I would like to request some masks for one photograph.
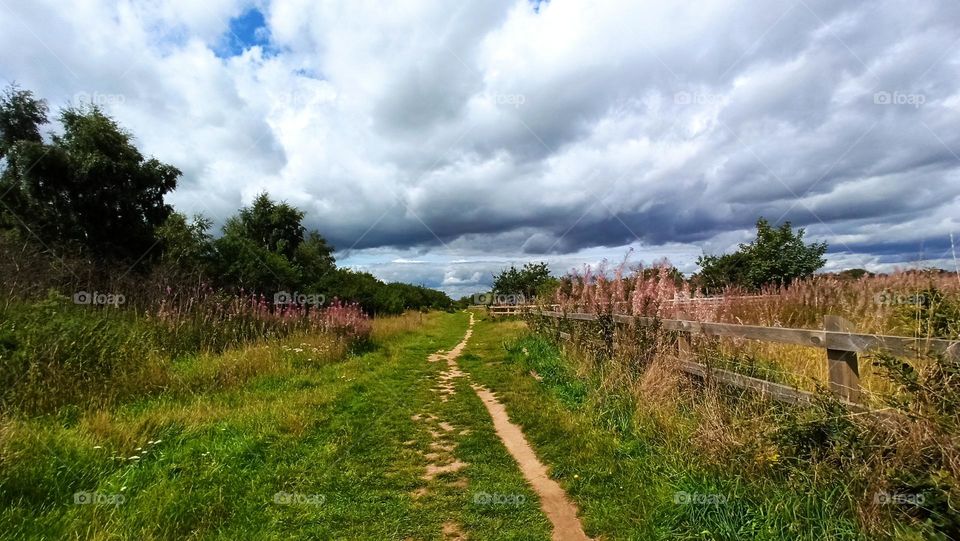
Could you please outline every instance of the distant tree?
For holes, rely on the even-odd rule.
[[[163,200],[164,195],[174,189],[181,174],[177,168],[143,156],[133,143],[132,136],[96,107],[63,109],[59,117],[63,130],[62,135],[53,135],[51,144],[43,143],[39,130],[46,121],[46,104],[29,93],[10,86],[0,100],[0,151],[6,159],[6,166],[0,176],[0,192],[5,193],[1,222],[6,227],[18,228],[50,245],[78,246],[102,259],[137,260],[147,255],[156,244],[155,231],[173,211]]]
[[[178,267],[184,267],[191,270],[202,270],[210,258],[212,249],[211,242],[212,238],[209,231],[212,226],[212,221],[200,215],[194,217],[191,223],[184,214],[174,211],[156,231],[162,254],[162,261]]]
[[[806,231],[802,228],[794,232],[789,221],[776,228],[772,227],[766,219],[760,218],[757,222],[757,235],[754,241],[748,244],[741,244],[736,253],[719,256],[701,256],[698,261],[701,270],[696,279],[704,288],[719,288],[731,285],[736,285],[751,289],[757,289],[765,285],[787,285],[794,280],[812,275],[825,264],[824,255],[827,249],[827,243],[818,243],[806,244],[803,239]]]
[[[240,209],[236,215],[228,219],[223,228],[223,235],[213,242],[214,254],[214,277],[226,285],[236,285],[266,294],[286,289],[317,288],[316,284],[326,275],[335,270],[333,249],[319,233],[306,230],[302,223],[304,212],[286,203],[272,201],[267,193],[260,193],[251,205]]]
[[[18,142],[42,143],[40,127],[48,122],[47,117],[48,107],[45,101],[34,97],[32,91],[22,90],[16,85],[12,84],[5,89],[0,97],[0,158],[5,158]]]
[[[305,229],[302,222],[304,216],[303,212],[285,203],[274,203],[267,193],[260,193],[249,207],[242,208],[236,216],[229,219],[224,227],[224,236],[233,236],[245,238],[264,250],[282,255],[288,259],[292,260],[298,248],[304,239]]]
[[[837,275],[839,278],[857,280],[865,276],[874,276],[874,273],[873,273],[861,268],[855,268],[853,269],[848,269],[838,272]]]
[[[317,283],[317,290],[331,300],[335,297],[342,300],[359,303],[369,314],[398,314],[411,309],[450,309],[454,302],[443,292],[417,285],[398,283],[386,284],[369,273],[347,269],[336,269]]]
[[[295,290],[300,282],[300,274],[294,265],[281,254],[268,250],[247,238],[236,235],[228,234],[220,237],[213,242],[214,253],[211,266],[212,276],[221,287],[230,288],[240,288],[269,295],[281,290]]]
[[[551,276],[548,265],[543,262],[538,263],[526,263],[521,269],[514,266],[502,270],[499,274],[494,276],[493,293],[503,295],[522,295],[528,300],[532,299],[541,294],[549,294],[549,290],[556,287],[559,281]]]
[[[694,284],[709,292],[718,292],[729,286],[735,286],[748,287],[749,281],[748,272],[750,261],[749,255],[742,251],[717,256],[711,255],[702,256],[697,260],[702,270],[693,277]]]
[[[307,284],[315,282],[336,269],[333,253],[334,248],[328,244],[325,238],[315,231],[308,231],[301,242],[294,251],[293,261],[302,277],[301,282]]]

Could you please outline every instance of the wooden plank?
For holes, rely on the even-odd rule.
[[[853,334],[856,329],[854,324],[838,316],[828,315],[824,317],[825,330],[832,331],[827,337],[826,352],[829,382],[830,390],[847,402],[860,402],[860,383],[857,353],[846,349],[836,349],[836,345],[842,343],[838,338],[846,333]]]
[[[681,360],[679,367],[681,371],[691,375],[706,379],[708,376],[721,383],[739,388],[753,390],[764,396],[785,403],[796,404],[811,403],[817,394],[780,384],[747,376],[726,370],[715,368],[709,368],[696,362]],[[899,412],[882,410],[872,411],[860,404],[841,400],[841,403],[850,410],[861,413],[868,413],[882,417],[896,418]]]
[[[863,334],[819,330],[770,327],[668,319],[664,319],[660,322],[664,329],[672,331],[700,333],[710,336],[724,336],[824,348],[829,340],[831,349],[855,352],[886,351],[899,356],[913,356],[920,352],[960,356],[960,341]],[[565,318],[572,320],[596,320],[597,314],[569,313],[564,316],[563,312],[541,311],[541,316]],[[654,318],[642,317],[637,318],[622,314],[615,314],[612,319],[621,324],[630,324],[636,321],[649,324],[655,322]]]
[[[703,378],[711,377],[722,383],[740,388],[753,390],[782,402],[793,403],[809,403],[815,395],[811,393],[780,384],[747,376],[726,370],[714,368],[709,369],[705,366],[692,361],[681,360],[679,366],[682,371]]]

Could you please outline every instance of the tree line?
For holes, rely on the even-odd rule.
[[[222,290],[261,293],[269,298],[278,291],[298,292],[357,302],[369,313],[390,314],[421,308],[449,309],[453,303],[445,293],[417,285],[384,282],[369,274],[335,266],[334,249],[319,232],[305,228],[304,212],[286,203],[275,201],[265,192],[226,221],[217,237],[212,233],[213,222],[204,216],[187,217],[164,202],[164,196],[176,188],[182,172],[172,165],[144,156],[135,145],[132,135],[95,105],[66,106],[58,113],[59,129],[51,125],[48,104],[30,91],[11,84],[0,97],[0,233],[38,242],[52,252],[80,253],[100,269],[120,262],[132,266],[135,272],[148,273],[157,268],[175,268],[179,274],[198,277]]]
[[[668,272],[678,286],[685,283],[692,290],[696,289],[708,294],[718,294],[732,288],[748,292],[757,291],[766,286],[788,287],[794,281],[812,276],[825,265],[826,242],[805,243],[805,230],[801,228],[794,230],[790,221],[775,227],[762,217],[756,223],[756,238],[749,243],[741,243],[736,251],[726,254],[701,256],[697,262],[701,269],[687,280],[675,266]],[[521,268],[512,265],[494,275],[492,292],[462,298],[458,303],[462,305],[476,304],[478,300],[500,304],[522,304],[532,302],[538,298],[549,298],[558,287],[570,290],[572,277],[554,278],[546,262],[524,264]],[[840,273],[841,277],[858,278],[869,273],[862,269],[852,269]],[[633,269],[647,276],[658,274],[658,269]]]

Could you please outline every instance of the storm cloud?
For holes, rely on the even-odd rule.
[[[489,285],[491,273],[510,263],[545,259],[558,271],[607,258],[618,261],[632,247],[635,259],[667,257],[690,273],[698,254],[723,252],[748,239],[757,216],[807,227],[809,238],[830,243],[829,268],[860,265],[877,271],[919,263],[953,266],[950,234],[960,233],[960,4],[948,0],[846,2],[803,0],[704,1],[687,5],[629,0],[619,1],[315,2],[311,0],[5,1],[0,3],[0,78],[34,90],[56,107],[86,100],[98,103],[130,130],[147,153],[180,167],[185,175],[169,201],[185,213],[203,213],[219,223],[262,190],[306,210],[308,224],[336,244],[340,261],[387,279],[411,281],[462,295]]]

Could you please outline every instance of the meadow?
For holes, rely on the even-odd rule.
[[[645,442],[654,441],[678,462],[694,460],[698,469],[723,478],[731,472],[763,494],[776,494],[784,506],[794,506],[809,518],[822,511],[821,501],[832,501],[838,518],[829,520],[815,538],[854,538],[858,536],[951,539],[960,534],[957,503],[960,499],[960,361],[955,357],[920,354],[901,359],[879,352],[863,356],[860,364],[867,411],[849,411],[827,391],[823,350],[740,339],[696,337],[686,355],[695,361],[818,393],[813,405],[780,405],[750,392],[690,378],[677,369],[676,335],[659,329],[656,323],[612,329],[604,321],[574,322],[529,316],[534,334],[517,345],[525,354],[512,353],[579,408],[587,403],[595,417],[606,419],[622,434]],[[732,289],[723,296],[706,299],[674,279],[666,265],[627,275],[622,271],[586,270],[567,279],[548,306],[570,312],[638,315],[657,319],[677,318],[779,327],[820,329],[824,315],[839,315],[853,322],[858,332],[953,339],[960,337],[960,281],[956,275],[928,270],[854,279],[820,275],[749,295]],[[777,513],[765,512],[747,522],[761,530],[744,530],[746,517],[727,516],[718,527],[750,537],[789,538],[814,531],[808,528],[798,530],[768,524]],[[618,345],[611,352],[603,337],[612,332]],[[557,330],[569,333],[572,339],[556,341]],[[798,494],[814,495],[819,500],[815,505]],[[730,495],[725,489],[705,493]]]
[[[853,413],[810,380],[819,400],[804,406],[777,404],[750,393],[700,381],[676,370],[675,337],[660,331],[620,333],[614,356],[601,347],[604,328],[592,321],[565,327],[574,339],[556,342],[556,321],[537,318],[493,320],[481,312],[459,361],[464,375],[449,382],[449,396],[437,391],[445,365],[428,361],[437,350],[450,351],[467,329],[467,313],[428,312],[369,319],[353,304],[276,311],[256,297],[198,293],[161,298],[151,309],[78,304],[55,292],[42,299],[10,298],[4,306],[4,366],[19,379],[5,379],[0,429],[0,537],[14,539],[276,539],[294,537],[361,539],[550,539],[551,530],[534,494],[496,434],[473,384],[493,390],[577,509],[585,531],[594,539],[951,539],[957,536],[958,408],[960,401],[960,367],[948,359],[871,359],[878,410],[897,410],[898,416]],[[713,320],[815,325],[824,312],[844,308],[866,328],[926,332],[940,320],[916,315],[945,313],[949,333],[957,290],[939,275],[881,277],[845,282],[822,276],[757,301],[736,294],[697,308],[660,269],[644,276],[596,278],[562,287],[556,300],[570,310],[611,310],[617,305],[656,318],[695,313]],[[795,374],[803,359],[777,347],[702,339],[693,343],[692,354],[735,370],[768,366]],[[934,289],[938,305],[865,305],[878,292],[910,295]],[[453,425],[448,446],[437,449],[436,430],[421,425],[425,410]],[[462,468],[425,476],[438,452]],[[840,303],[812,293],[829,285],[849,300]]]

